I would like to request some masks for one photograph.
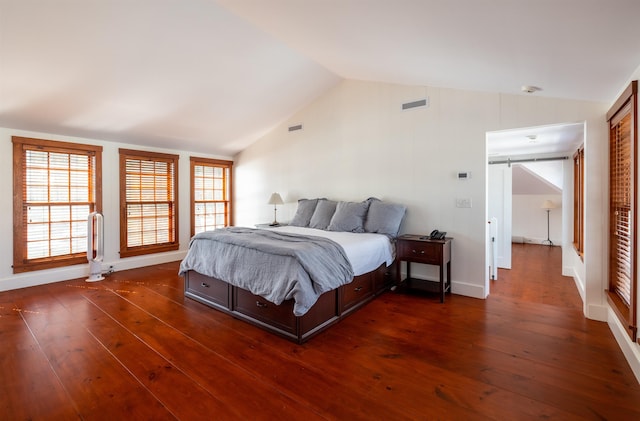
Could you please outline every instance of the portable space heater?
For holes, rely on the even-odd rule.
[[[89,264],[89,276],[86,280],[86,282],[93,282],[102,280],[105,278],[102,274],[102,263],[104,255],[104,244],[103,221],[103,215],[97,212],[93,212],[89,214],[87,224],[87,257]]]

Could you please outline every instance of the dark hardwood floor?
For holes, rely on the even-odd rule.
[[[560,275],[560,248],[514,244],[513,271],[500,271],[487,301],[452,295],[441,305],[435,296],[387,293],[303,345],[296,345],[183,297],[183,281],[177,274],[178,262],[119,272],[96,284],[78,280],[0,293],[0,420],[115,419],[157,420],[166,419],[304,419],[386,419],[520,420],[535,419],[580,420],[640,420],[640,388],[606,324],[584,319],[574,281]],[[464,261],[454,259],[453,270]]]

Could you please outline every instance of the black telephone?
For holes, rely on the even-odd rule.
[[[436,229],[431,232],[429,236],[429,239],[434,240],[444,240],[446,235],[446,232],[443,232],[439,231]]]

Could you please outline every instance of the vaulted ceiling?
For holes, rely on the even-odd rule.
[[[231,156],[344,79],[355,79],[520,94],[522,84],[543,88],[533,95],[611,102],[640,63],[639,22],[640,2],[635,0],[135,0],[0,0],[0,126]]]

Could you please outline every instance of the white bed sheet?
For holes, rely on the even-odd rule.
[[[354,272],[354,276],[358,276],[372,271],[376,269],[384,262],[387,267],[391,265],[395,257],[395,251],[394,246],[389,237],[383,234],[369,233],[358,233],[330,231],[294,226],[279,226],[267,228],[276,231],[316,236],[328,238],[341,245],[345,252]]]

